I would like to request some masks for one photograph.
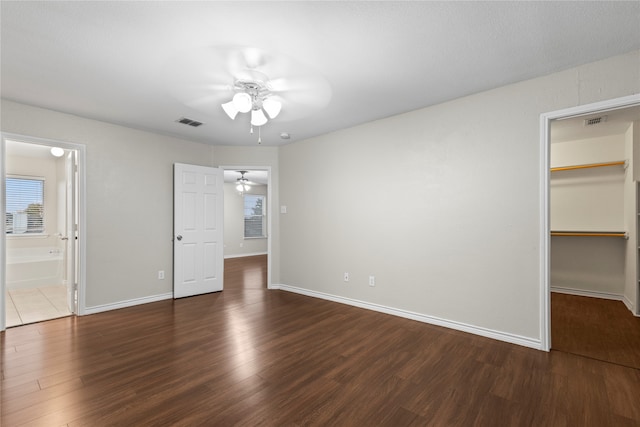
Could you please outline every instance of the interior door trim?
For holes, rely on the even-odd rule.
[[[268,175],[267,188],[267,289],[274,289],[272,285],[272,262],[273,258],[272,253],[273,236],[272,229],[272,222],[274,213],[273,200],[274,199],[273,195],[274,191],[273,187],[272,170],[272,166],[265,166],[255,165],[251,166],[247,165],[221,165],[217,167],[223,170],[252,170],[267,171]]]
[[[0,152],[4,161],[0,161],[0,177],[4,177],[6,173],[5,157],[6,141],[9,140],[47,146],[55,146],[65,149],[78,151],[78,198],[77,202],[78,212],[78,254],[77,281],[78,285],[77,308],[77,315],[84,315],[86,308],[86,182],[86,146],[82,144],[5,132],[0,132]],[[3,267],[0,276],[0,331],[4,331],[6,327],[5,301],[6,293],[5,267],[6,259],[6,233],[5,202],[4,197],[0,197],[1,214],[0,235],[0,262]],[[0,178],[0,194],[5,195],[5,180]]]

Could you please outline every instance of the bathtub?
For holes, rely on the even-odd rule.
[[[17,248],[19,249],[8,248],[6,254],[6,285],[7,289],[21,289],[34,288],[42,286],[57,285],[63,284],[63,271],[64,253],[61,249],[54,247],[36,247],[32,248]]]

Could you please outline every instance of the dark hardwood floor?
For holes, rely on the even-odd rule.
[[[559,351],[547,353],[371,311],[281,291],[269,291],[264,288],[265,257],[227,261],[224,292],[171,301],[164,301],[82,317],[61,319],[9,329],[2,334],[1,426],[170,426],[328,426],[636,426],[640,425],[640,370]]]
[[[552,323],[552,345],[553,349],[635,368],[640,370],[640,318],[634,316],[621,301],[618,301],[557,293],[551,293]]]

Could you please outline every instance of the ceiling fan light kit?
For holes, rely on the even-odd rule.
[[[239,112],[246,113],[250,111],[252,107],[252,97],[248,93],[244,92],[239,93],[235,94],[232,100],[234,106]]]
[[[317,111],[327,106],[331,98],[332,91],[329,82],[315,70],[285,55],[252,47],[233,45],[199,47],[185,50],[171,58],[171,64],[182,64],[178,69],[170,72],[170,77],[176,84],[172,92],[174,97],[190,108],[222,119],[217,134],[217,138],[235,139],[230,130],[246,124],[250,134],[255,126],[259,144],[262,125],[267,125],[265,137],[276,138],[284,131],[276,126],[268,126],[271,120],[279,120],[286,124],[311,116]],[[228,116],[232,121],[224,120],[223,115]],[[282,114],[283,108],[287,114]]]
[[[273,119],[277,117],[281,110],[282,106],[282,104],[272,98],[267,98],[263,101],[262,106],[262,108],[266,111],[270,118]]]
[[[245,192],[250,190],[251,189],[250,182],[244,175],[249,172],[247,171],[236,171],[241,174],[241,177],[236,180],[237,186],[236,184],[236,189],[241,195]]]
[[[226,114],[233,120],[234,120],[237,115],[239,111],[236,107],[233,101],[229,102],[221,105]]]
[[[252,110],[251,119],[251,125],[254,126],[261,126],[267,123],[268,119],[267,118],[261,109],[254,109]]]
[[[251,126],[261,126],[267,123],[268,119],[264,112],[272,119],[276,118],[280,113],[282,106],[280,102],[270,97],[271,94],[268,88],[264,83],[257,81],[249,81],[239,80],[234,83],[234,88],[239,91],[233,97],[231,101],[222,104],[222,108],[229,117],[234,121],[238,113],[246,113],[251,111]]]

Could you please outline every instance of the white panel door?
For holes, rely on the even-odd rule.
[[[175,163],[174,168],[174,298],[179,298],[223,290],[224,261],[223,246],[223,169]]]
[[[65,236],[60,238],[66,241],[65,259],[67,295],[67,303],[69,311],[73,313],[77,313],[77,266],[77,182],[77,154],[75,150],[71,150],[67,155],[65,161],[66,195],[66,213]]]

